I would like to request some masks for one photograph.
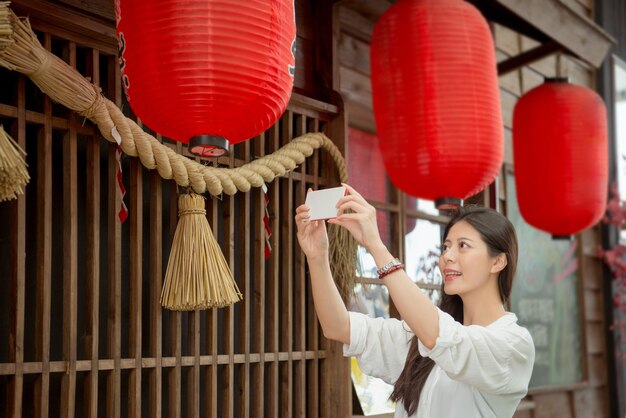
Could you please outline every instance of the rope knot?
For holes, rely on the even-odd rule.
[[[206,210],[204,209],[194,208],[191,208],[187,209],[179,210],[178,215],[179,213],[179,217],[181,217],[185,215],[198,214],[204,215],[206,214]]]

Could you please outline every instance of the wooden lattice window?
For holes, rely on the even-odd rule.
[[[130,217],[122,226],[117,219],[120,198],[116,190],[115,146],[103,140],[95,127],[43,95],[25,76],[0,69],[0,121],[26,151],[31,181],[24,196],[13,202],[0,203],[0,249],[0,415],[11,417],[90,417],[163,416],[246,417],[337,416],[347,396],[346,365],[338,345],[325,340],[319,330],[306,273],[305,259],[295,243],[294,208],[304,201],[306,189],[336,183],[332,160],[319,151],[293,172],[271,183],[268,191],[273,250],[269,260],[264,260],[264,195],[260,190],[207,200],[207,216],[245,298],[233,307],[187,313],[165,311],[158,305],[162,280],[177,219],[177,185],[142,167],[136,158],[123,157],[123,174]],[[257,137],[235,147],[231,155],[209,163],[233,168],[272,151],[306,131],[341,132],[342,112],[338,107],[294,94],[288,110],[276,125]],[[86,46],[54,32],[39,32],[41,43],[103,88],[103,92],[132,116],[122,101],[119,72],[115,52]],[[185,155],[183,146],[158,138]]]

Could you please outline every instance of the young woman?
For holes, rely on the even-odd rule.
[[[527,392],[534,360],[534,347],[531,336],[526,329],[518,325],[516,315],[506,311],[517,261],[517,240],[513,226],[506,218],[494,210],[476,207],[461,208],[445,228],[439,265],[444,280],[443,293],[438,307],[412,282],[403,269],[403,265],[385,247],[378,232],[375,209],[352,187],[344,185],[350,193],[338,202],[340,216],[327,222],[346,228],[370,253],[379,268],[379,274],[403,320],[370,318],[365,315],[347,311],[334,284],[328,258],[328,241],[324,221],[307,221],[309,209],[304,205],[297,208],[295,217],[299,244],[308,259],[315,306],[325,337],[344,343],[344,356],[356,356],[364,373],[380,378],[395,386],[391,398],[397,402],[395,417],[463,418],[474,417],[512,417],[518,404]],[[354,213],[345,213],[350,208]]]

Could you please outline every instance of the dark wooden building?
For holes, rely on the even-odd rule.
[[[0,312],[0,416],[12,417],[249,417],[349,417],[363,412],[351,385],[349,360],[342,357],[341,345],[324,340],[313,309],[304,256],[297,247],[293,217],[295,207],[303,202],[307,189],[335,185],[338,181],[334,163],[320,150],[291,173],[271,183],[268,190],[272,255],[264,260],[264,195],[260,189],[208,201],[208,218],[245,299],[229,308],[184,313],[162,310],[158,300],[177,218],[175,184],[142,167],[137,158],[123,158],[123,174],[130,217],[122,226],[117,218],[115,147],[102,139],[96,127],[44,96],[26,76],[3,69],[0,74],[0,122],[26,150],[31,182],[17,201],[0,203]],[[294,92],[287,111],[273,127],[210,164],[234,168],[275,150],[305,132],[324,131],[346,156],[352,181],[379,211],[379,227],[392,252],[406,260],[417,257],[411,232],[438,231],[448,219],[394,188],[382,172],[364,177],[364,161],[376,159],[377,141],[371,101],[369,43],[375,22],[393,2],[386,0],[296,0],[297,46]],[[471,0],[490,21],[496,46],[505,134],[505,164],[497,181],[471,200],[512,214],[510,180],[514,174],[511,140],[512,110],[519,97],[551,75],[569,75],[575,83],[609,90],[610,75],[602,65],[613,40],[600,26],[626,43],[615,10],[625,16],[617,0],[543,0],[539,1]],[[566,353],[571,356],[573,373],[548,376],[534,384],[515,417],[607,417],[624,407],[623,367],[615,363],[608,327],[613,315],[607,301],[606,272],[595,252],[606,232],[599,225],[578,235],[574,256],[579,266],[571,281],[576,299],[562,311],[576,340]],[[42,44],[101,87],[107,97],[123,107],[112,0],[16,0],[10,6],[19,16],[28,16]],[[362,259],[357,267],[359,294],[380,298],[385,315],[398,316],[383,287],[369,277]],[[415,280],[436,300],[441,288],[426,257],[416,266]],[[178,152],[187,155],[185,148],[163,140]],[[626,60],[622,44],[615,52]]]

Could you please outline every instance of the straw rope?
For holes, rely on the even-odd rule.
[[[0,202],[14,199],[23,194],[24,188],[29,181],[30,177],[26,168],[27,165],[24,159],[25,153],[19,145],[5,131],[2,125],[0,125]]]
[[[0,66],[25,74],[46,94],[54,101],[80,114],[95,123],[105,139],[110,142],[119,142],[123,153],[138,158],[147,169],[155,169],[163,179],[173,179],[179,186],[190,187],[196,194],[207,192],[215,196],[223,194],[232,195],[238,191],[247,192],[253,187],[261,187],[264,182],[270,182],[292,170],[319,148],[326,150],[333,159],[337,167],[340,181],[347,182],[348,175],[345,160],[338,149],[328,137],[321,133],[308,133],[293,140],[273,153],[255,160],[237,168],[219,168],[206,166],[177,153],[146,132],[132,120],[126,117],[115,104],[102,95],[100,88],[92,83],[58,57],[48,51],[40,44],[27,19],[18,18],[9,7],[9,2],[0,2]],[[335,277],[345,300],[353,287],[356,252],[356,243],[347,239],[345,230],[331,226],[328,231],[331,238],[331,260],[335,259],[334,267]],[[350,242],[349,246],[338,248],[336,242]],[[340,235],[344,236],[338,241],[333,239]]]

